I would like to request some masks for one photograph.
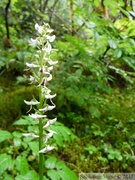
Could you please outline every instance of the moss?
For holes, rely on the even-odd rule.
[[[134,160],[131,160],[124,158],[125,151],[124,153],[121,148],[117,150],[123,155],[123,159],[122,160],[114,159],[112,160],[108,159],[108,156],[102,152],[101,151],[99,147],[102,145],[102,142],[93,141],[89,135],[89,138],[85,138],[73,141],[73,142],[66,146],[67,147],[63,150],[59,151],[59,156],[61,159],[62,160],[67,163],[68,167],[72,169],[76,174],[78,174],[82,172],[84,173],[99,172],[103,173],[104,172],[118,173],[119,172],[134,172],[135,169],[134,164]],[[97,151],[92,153],[93,154],[88,153],[85,149],[88,145],[92,145],[96,147],[97,147]],[[129,154],[130,156],[130,151]]]
[[[31,99],[34,95],[36,98],[37,94],[37,90],[33,87],[22,87],[12,92],[2,93],[0,95],[0,125],[2,128],[6,128],[10,126],[13,122],[19,118],[21,117],[19,116],[26,114],[26,111],[27,113],[29,107],[24,103],[24,99],[27,100],[31,100]]]

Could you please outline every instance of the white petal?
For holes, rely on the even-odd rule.
[[[51,67],[43,67],[39,69],[40,72],[44,74],[50,74],[50,70],[51,72],[53,70],[53,66],[49,66]]]
[[[54,61],[50,60],[47,62],[51,65],[54,65],[58,63],[58,61]]]
[[[36,80],[34,79],[36,78],[30,75],[29,81],[30,79],[31,83],[31,84],[35,82]]]
[[[40,66],[35,64],[29,63],[26,62],[26,65],[31,68],[35,68]]]
[[[45,115],[41,115],[34,113],[36,114],[29,114],[30,117],[35,119],[44,118],[47,116]]]
[[[46,135],[45,140],[45,142],[48,142],[46,141],[54,135],[52,134],[56,134],[56,132],[51,130],[47,130],[50,132]]]
[[[35,26],[36,31],[37,30],[39,34],[42,34],[43,30],[43,26],[41,26],[36,23]]]
[[[48,129],[49,133],[56,134],[58,134],[54,131],[49,129],[49,131]]]
[[[57,106],[50,106],[48,105],[44,108],[38,110],[41,111],[50,111],[56,107]]]
[[[28,105],[36,105],[41,103],[37,101],[28,101],[24,100],[24,102]]]
[[[47,145],[48,146],[43,149],[38,152],[40,153],[45,153],[54,149],[55,147]]]
[[[55,35],[51,36],[48,35],[47,38],[50,42],[53,42],[55,39]]]
[[[55,97],[56,95],[57,94],[52,95],[48,94],[49,95],[45,95],[46,100],[47,99],[51,99]]]
[[[44,70],[43,73],[43,74],[47,74],[50,75],[50,73],[49,72]]]
[[[50,54],[50,53],[52,49],[52,48],[51,44],[47,42],[46,46],[44,47],[46,48],[41,49],[44,51],[49,54]]]
[[[23,136],[28,137],[38,138],[40,136],[33,134],[35,133],[23,133]]]
[[[45,128],[49,126],[54,123],[57,119],[58,118],[54,118],[54,119],[47,121],[46,125],[42,127]]]
[[[42,80],[42,82],[36,87],[44,86],[45,88],[46,80],[45,76]]]
[[[51,33],[55,30],[50,29],[47,29],[47,33]]]
[[[42,93],[46,94],[50,94],[51,90],[46,87],[45,86],[42,90]]]
[[[52,80],[52,76],[51,73],[47,79],[45,80],[50,81]]]
[[[29,41],[29,45],[35,48],[38,44],[40,44],[38,40],[36,39],[32,39],[32,37]]]
[[[49,66],[51,67],[48,67],[48,70],[49,72],[53,70],[53,66]]]

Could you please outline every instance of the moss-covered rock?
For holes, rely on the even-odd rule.
[[[16,120],[22,115],[26,114],[26,111],[27,113],[29,107],[24,103],[24,100],[32,100],[30,99],[34,96],[35,98],[37,95],[37,89],[33,87],[22,87],[14,91],[5,93],[0,93],[0,125],[2,128],[6,128],[8,127]]]

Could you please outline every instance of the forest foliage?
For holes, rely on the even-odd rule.
[[[134,172],[134,166],[135,138],[134,129],[135,113],[133,109],[135,104],[134,85],[135,79],[135,0],[55,0],[50,1],[46,0],[1,0],[0,5],[0,19],[1,23],[0,28],[0,51],[1,55],[0,60],[0,116],[1,131],[0,140],[1,144],[0,157],[2,164],[0,168],[0,178],[20,180],[29,177],[35,180],[38,176],[37,142],[22,137],[22,133],[31,129],[36,126],[26,114],[27,108],[23,101],[27,97],[31,99],[32,94],[36,95],[36,89],[29,87],[28,80],[30,73],[26,71],[26,62],[31,62],[33,58],[33,54],[35,50],[28,46],[28,42],[31,37],[35,37],[36,33],[34,29],[35,24],[49,23],[56,36],[56,41],[52,44],[54,49],[58,49],[52,55],[53,60],[58,60],[58,65],[54,68],[53,81],[49,84],[53,93],[57,93],[55,100],[56,108],[51,115],[57,116],[58,120],[56,126],[52,126],[52,129],[58,131],[54,136],[52,142],[56,144],[56,150],[46,156],[45,167],[46,167],[45,174],[46,179],[68,179],[71,175],[75,180],[76,176],[70,169],[72,169],[77,175],[82,172]],[[21,170],[25,167],[25,171]],[[3,158],[6,163],[3,163]]]

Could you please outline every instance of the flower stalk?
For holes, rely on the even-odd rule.
[[[44,153],[46,153],[54,149],[54,147],[48,144],[48,140],[52,137],[55,132],[50,130],[49,131],[49,126],[54,123],[57,119],[55,118],[51,120],[48,119],[46,114],[45,113],[54,109],[55,105],[52,100],[56,95],[56,94],[51,95],[51,90],[47,87],[47,83],[52,80],[52,76],[51,71],[53,70],[53,66],[57,65],[57,61],[53,61],[50,57],[51,53],[54,49],[53,50],[51,44],[55,39],[55,35],[50,35],[53,31],[48,24],[44,23],[43,26],[41,26],[37,24],[36,23],[35,28],[39,36],[35,39],[30,38],[29,45],[36,49],[36,53],[34,57],[34,59],[31,63],[29,62],[26,63],[26,66],[31,70],[32,74],[30,77],[30,84],[35,84],[38,89],[38,94],[39,100],[33,99],[30,101],[24,101],[26,104],[30,106],[30,108],[28,112],[30,112],[33,106],[35,107],[36,106],[34,115],[33,113],[28,115],[34,119],[34,120],[38,121],[39,130],[39,134],[38,135],[31,132],[27,134],[24,134],[25,137],[28,137],[39,138],[39,180],[43,180],[44,166]],[[49,105],[48,103],[49,100]]]

